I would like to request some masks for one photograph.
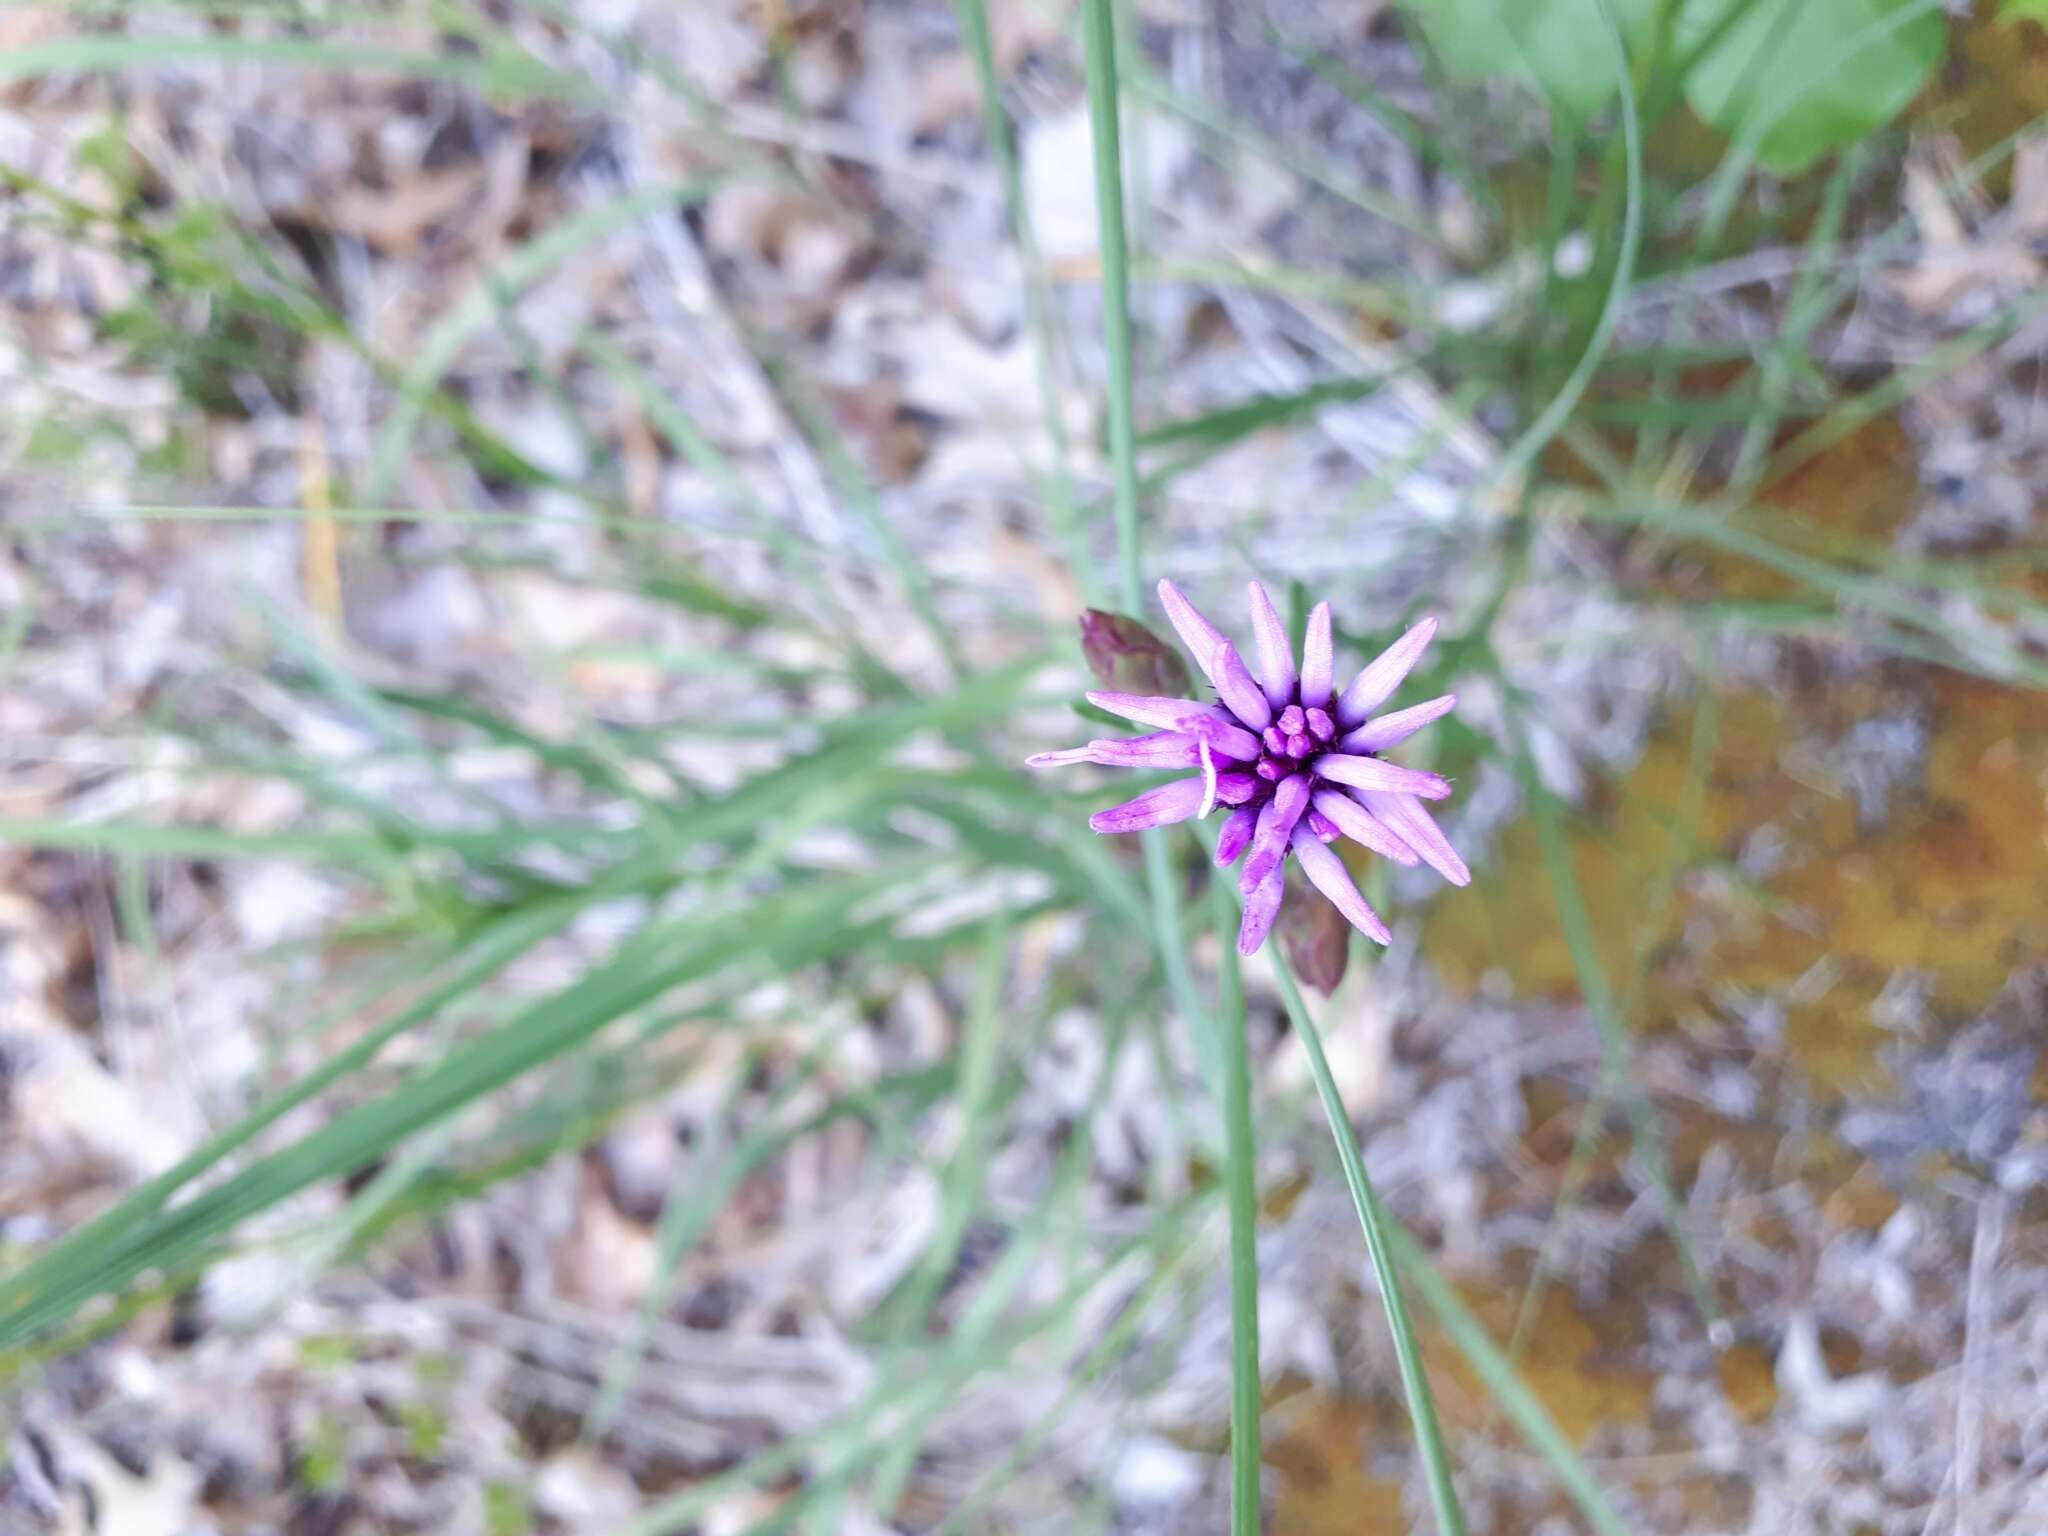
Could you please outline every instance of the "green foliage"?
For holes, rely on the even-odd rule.
[[[488,1483],[484,1490],[484,1528],[487,1536],[526,1536],[535,1529],[532,1499],[526,1489],[512,1482],[499,1480]]]
[[[1760,163],[1783,174],[1803,170],[1824,153],[1849,146],[1892,120],[1915,96],[1942,55],[1945,39],[1944,16],[1926,0],[1692,0],[1683,8],[1680,34],[1683,45],[1704,50],[1685,78],[1686,99],[1701,118],[1742,146],[1753,138]]]
[[[1415,0],[1430,41],[1454,75],[1475,79],[1509,77],[1535,88],[1561,112],[1581,122],[1606,106],[1614,97],[1619,81],[1612,50],[1600,40],[1610,26],[1619,26],[1630,58],[1637,58],[1649,45],[1655,24],[1657,0],[1529,0]]]
[[[491,488],[546,485],[569,494],[628,554],[638,598],[722,627],[728,637],[793,627],[833,660],[797,677],[731,643],[639,658],[675,671],[729,666],[781,688],[823,675],[858,696],[836,714],[796,721],[581,722],[540,737],[485,699],[392,690],[273,624],[283,665],[269,683],[325,696],[373,730],[376,762],[420,763],[467,744],[517,749],[610,812],[604,819],[483,813],[438,824],[370,789],[355,766],[268,759],[223,738],[191,745],[204,770],[275,779],[304,794],[309,811],[269,834],[142,820],[0,822],[0,840],[92,850],[139,868],[158,857],[307,859],[362,894],[343,939],[376,954],[310,1033],[347,1026],[349,1042],[297,1080],[252,1089],[253,1109],[102,1217],[35,1251],[0,1252],[0,1381],[171,1290],[249,1240],[250,1227],[324,1181],[379,1171],[335,1219],[334,1259],[591,1140],[625,1109],[758,1025],[735,1000],[786,985],[798,1005],[892,996],[908,975],[945,986],[977,945],[981,956],[955,1054],[917,1070],[824,1088],[827,1039],[761,1103],[743,1078],[718,1124],[692,1151],[657,1231],[657,1274],[642,1315],[606,1363],[594,1427],[624,1411],[672,1276],[746,1179],[823,1126],[856,1119],[894,1166],[923,1156],[908,1128],[944,1114],[964,1127],[943,1168],[935,1235],[853,1337],[884,1352],[874,1388],[842,1414],[679,1493],[631,1528],[682,1529],[734,1489],[802,1478],[788,1520],[832,1530],[834,1502],[864,1483],[882,1510],[904,1488],[927,1425],[1026,1353],[1043,1370],[1133,1258],[1148,1278],[1084,1352],[1059,1356],[1069,1388],[944,1529],[979,1530],[977,1502],[997,1497],[1073,1402],[1115,1369],[1189,1276],[1222,1264],[1219,1217],[1227,1203],[1234,1302],[1234,1482],[1240,1530],[1258,1519],[1257,1218],[1261,1146],[1292,1131],[1246,1072],[1243,997],[1226,969],[1219,997],[1197,972],[1183,906],[1192,887],[1182,832],[1145,838],[1142,884],[1125,851],[1089,836],[1076,801],[1007,767],[1018,745],[1002,724],[1024,705],[1043,651],[991,671],[958,653],[916,549],[789,366],[758,360],[877,556],[858,573],[905,592],[955,673],[919,691],[864,648],[841,589],[656,377],[625,331],[594,320],[578,359],[641,412],[668,450],[706,476],[790,586],[796,614],[731,596],[603,493],[560,483],[484,429],[458,395],[461,357],[507,321],[507,302],[642,220],[673,220],[713,182],[629,190],[517,242],[403,357],[377,358],[301,276],[226,210],[141,196],[141,167],[116,128],[86,141],[79,158],[103,174],[113,205],[46,199],[83,237],[107,238],[146,266],[152,289],[110,326],[203,412],[239,414],[235,368],[273,367],[280,395],[310,339],[359,349],[395,402],[383,419],[364,501],[336,521],[375,525],[421,455],[447,451]],[[1487,260],[1546,274],[1484,337],[1432,333],[1435,294],[1234,264],[1222,281],[1353,305],[1388,323],[1382,357],[1140,428],[1141,355],[1125,325],[1133,278],[1165,270],[1117,215],[1126,200],[1111,133],[1098,135],[1114,495],[1108,509],[1053,503],[1073,550],[1068,575],[1098,602],[1109,563],[1091,557],[1082,517],[1114,518],[1125,606],[1142,612],[1142,574],[1161,575],[1144,498],[1256,434],[1306,430],[1319,414],[1389,388],[1435,389],[1445,400],[1417,459],[1484,404],[1506,422],[1493,478],[1525,487],[1515,538],[1552,513],[1658,548],[1701,548],[1780,574],[1798,590],[1777,608],[1714,610],[1714,625],[1878,625],[1895,649],[1944,650],[1941,587],[1990,603],[1991,583],[1967,563],[1911,563],[1889,549],[1822,558],[1742,503],[1758,484],[2011,332],[2004,314],[1865,396],[1844,398],[1803,353],[1812,328],[1854,291],[1834,270],[1859,163],[1845,157],[1803,254],[1806,264],[1779,333],[1706,359],[1680,348],[1617,350],[1640,259],[1682,280],[1682,236],[1697,189],[1661,183],[1643,156],[1658,114],[1683,98],[1730,143],[1714,194],[1740,200],[1755,165],[1795,170],[1881,126],[1914,94],[1941,51],[1942,22],[1929,0],[1413,0],[1438,53],[1460,78],[1513,78],[1554,109],[1555,170],[1536,239],[1488,202],[1496,191],[1452,114],[1425,120],[1363,90],[1353,97],[1472,193]],[[1047,988],[1103,1020],[1103,1084],[1130,1039],[1158,1049],[1165,1002],[1189,1022],[1203,1089],[1227,1118],[1224,1178],[1187,1193],[1157,1192],[1126,1240],[1084,1256],[1087,1110],[1041,1199],[991,1218],[987,1176],[1041,1020],[1010,1017],[1005,982],[1014,935],[1040,911],[1078,912],[1092,941]],[[1280,971],[1384,1298],[1439,1530],[1456,1531],[1452,1451],[1435,1425],[1420,1341],[1393,1279],[1397,1269],[1594,1530],[1620,1529],[1599,1483],[1503,1352],[1381,1205],[1308,1016]],[[1624,1050],[1626,1002],[1602,970],[1558,830],[1526,751],[1511,754],[1544,829],[1559,925],[1592,1005],[1619,1096],[1694,1280],[1660,1134]],[[352,54],[319,38],[182,40],[191,55],[363,66],[480,88],[583,100],[585,92],[475,24],[477,52]],[[1170,96],[1127,47],[1120,61],[1111,5],[1089,8],[1090,104],[1113,127],[1121,98],[1134,91],[1198,121],[1235,153],[1290,155],[1215,107]],[[645,922],[584,971],[540,996],[502,986],[502,975],[604,906],[646,904]],[[912,934],[894,920],[946,882],[1031,871],[1045,890],[1001,921]],[[1494,666],[1492,623],[1522,578],[1526,545],[1475,537],[1468,558],[1499,568],[1492,602],[1440,651],[1440,686]],[[678,744],[748,735],[788,747],[780,767],[716,790],[689,782],[673,763]],[[1027,225],[983,6],[962,0],[997,156],[1031,282]],[[446,1448],[444,1393],[460,1358],[416,1362],[427,1403],[393,1417],[411,1453]],[[1670,463],[1697,463],[1731,420],[1746,428],[1734,490],[1690,501]],[[1425,240],[1433,218],[1296,153],[1290,168]],[[40,53],[40,67],[111,68],[148,58],[147,43],[82,37]],[[346,1480],[347,1436],[324,1420],[303,1449],[301,1476],[314,1489]],[[1702,360],[1752,365],[1740,387],[1712,397],[1665,391],[1679,367]],[[819,868],[793,855],[817,828],[859,839],[859,874]],[[38,424],[23,455],[49,464],[91,444],[67,417]],[[516,1479],[485,1493],[487,1527],[506,1536],[535,1524]],[[960,1312],[939,1305],[987,1229],[1001,1244]],[[1597,483],[1567,497],[1545,476],[1552,443],[1573,451]],[[306,1340],[304,1363],[330,1376],[359,1358],[345,1336]],[[472,531],[532,520],[501,506],[415,517]],[[1448,722],[1437,745],[1460,765],[1496,750],[1488,736]],[[1594,251],[1582,275],[1557,277],[1561,231],[1584,229]],[[1355,497],[1361,521],[1414,460],[1384,465]],[[1034,1284],[1048,1249],[1066,1251],[1066,1288],[1048,1298]],[[0,616],[0,661],[20,642],[29,606]],[[1058,441],[1058,392],[1047,362],[1047,432]],[[2048,12],[2048,0],[2006,0],[2007,19]],[[1636,464],[1615,447],[1618,425],[1639,428]],[[1816,423],[1781,449],[1786,420]]]
[[[396,1405],[394,1413],[405,1436],[408,1452],[422,1459],[431,1459],[439,1454],[446,1442],[449,1428],[446,1412],[438,1404],[419,1402],[403,1402]]]
[[[1787,175],[1887,124],[1909,103],[1941,56],[1945,35],[1942,11],[1929,0],[1653,0],[1413,0],[1429,39],[1452,74],[1468,79],[1511,78],[1537,90],[1561,116],[1582,124],[1613,101],[1619,82],[1614,56],[1599,38],[1617,27],[1640,86],[1667,69],[1680,71],[1684,98],[1700,118],[1739,147],[1753,141],[1759,162]]]
[[[297,1468],[299,1480],[310,1492],[322,1494],[336,1492],[346,1485],[350,1437],[348,1426],[339,1418],[331,1414],[320,1417],[304,1445]]]

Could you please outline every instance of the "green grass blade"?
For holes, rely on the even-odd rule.
[[[998,171],[1006,211],[1024,279],[1023,294],[1026,322],[1032,337],[1040,410],[1052,449],[1053,467],[1047,488],[1051,522],[1066,546],[1071,574],[1087,602],[1100,607],[1105,586],[1090,554],[1074,484],[1070,445],[1059,393],[1058,358],[1043,265],[1021,178],[1021,169],[1013,135],[1002,105],[987,0],[955,0],[982,107],[985,133]]]
[[[510,298],[517,296],[585,247],[652,214],[664,212],[700,199],[707,189],[702,182],[645,188],[583,210],[514,251],[492,271],[482,275],[459,305],[440,319],[426,336],[400,384],[400,395],[378,435],[361,498],[373,504],[388,499],[429,398],[468,341],[488,324]]]
[[[1525,1440],[1550,1467],[1561,1486],[1599,1536],[1634,1536],[1614,1509],[1599,1482],[1538,1397],[1524,1383],[1500,1349],[1453,1288],[1437,1272],[1418,1242],[1395,1220],[1385,1226],[1387,1244],[1402,1273],[1408,1278],[1457,1348],[1466,1356],[1488,1391],[1516,1425]]]
[[[1599,0],[1604,25],[1605,41],[1614,59],[1618,76],[1625,175],[1622,223],[1614,271],[1595,324],[1581,355],[1559,391],[1499,459],[1472,494],[1513,479],[1545,449],[1565,423],[1592,382],[1614,332],[1631,285],[1641,244],[1643,216],[1643,176],[1641,131],[1634,88],[1621,36],[1609,0]]]
[[[1703,682],[1689,744],[1687,772],[1673,815],[1670,835],[1645,918],[1637,933],[1632,970],[1621,1007],[1624,1018],[1633,1011],[1648,980],[1651,961],[1670,915],[1682,870],[1693,849],[1719,729],[1719,702],[1713,685]],[[1509,1358],[1517,1361],[1538,1316],[1553,1267],[1564,1222],[1584,1185],[1598,1141],[1598,1130],[1617,1085],[1604,1063],[1601,1076],[1576,1130],[1563,1181],[1520,1304],[1508,1347]]]
[[[0,81],[44,75],[154,68],[180,60],[265,63],[442,81],[497,96],[552,97],[592,106],[603,105],[603,97],[589,82],[563,74],[507,42],[486,53],[459,51],[429,54],[351,42],[333,37],[249,37],[213,35],[135,37],[116,35],[73,37],[16,48],[0,57]]]
[[[1118,99],[1119,77],[1112,0],[1083,0],[1083,35],[1100,240],[1101,277],[1108,373],[1108,434],[1113,476],[1113,500],[1119,555],[1120,597],[1127,614],[1140,618],[1145,611],[1139,545],[1139,495],[1133,401],[1132,335],[1129,315],[1130,263],[1126,232]]]
[[[1644,1161],[1664,1209],[1664,1217],[1696,1308],[1715,1342],[1728,1326],[1698,1262],[1686,1226],[1686,1210],[1676,1188],[1662,1131],[1652,1105],[1633,1077],[1626,1026],[1601,958],[1564,830],[1561,808],[1539,775],[1530,751],[1520,706],[1502,678],[1514,770],[1535,821],[1543,858],[1555,892],[1559,922],[1583,995],[1601,1041],[1605,1069],[1621,1091],[1637,1149]]]
[[[1084,0],[1083,29],[1101,249],[1103,303],[1109,391],[1107,407],[1122,603],[1129,616],[1142,617],[1145,611],[1141,562],[1131,325],[1129,316],[1130,264],[1125,225],[1119,122],[1119,80],[1113,0]],[[1166,831],[1154,828],[1140,834],[1154,916],[1155,940],[1176,1002],[1188,1022],[1208,1068],[1222,1066],[1206,1015],[1193,985],[1182,940],[1178,888],[1174,881]],[[1213,1073],[1206,1079],[1213,1091],[1221,1091],[1221,1080]]]
[[[1217,1020],[1223,1055],[1223,1113],[1226,1141],[1225,1172],[1230,1244],[1231,1349],[1231,1528],[1235,1536],[1254,1536],[1261,1530],[1261,1379],[1259,1359],[1256,1150],[1252,1126],[1251,1077],[1244,997],[1238,963],[1237,936],[1239,909],[1224,881],[1214,883],[1216,928],[1220,951]]]
[[[1400,1377],[1440,1536],[1463,1536],[1466,1526],[1452,1478],[1450,1461],[1416,1337],[1401,1290],[1388,1234],[1388,1222],[1366,1172],[1354,1129],[1331,1072],[1317,1030],[1283,954],[1273,954],[1274,970],[1295,1034],[1302,1043],[1371,1258],[1395,1348]]]

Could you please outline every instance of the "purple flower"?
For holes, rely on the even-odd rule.
[[[1383,761],[1379,754],[1450,711],[1457,699],[1448,695],[1386,714],[1374,714],[1395,692],[1438,628],[1435,619],[1422,619],[1337,692],[1329,605],[1321,602],[1311,612],[1298,668],[1283,622],[1260,583],[1249,583],[1255,643],[1254,666],[1167,580],[1158,589],[1169,618],[1216,691],[1219,702],[1102,691],[1086,695],[1099,708],[1153,729],[1150,734],[1035,755],[1031,766],[1095,765],[1199,769],[1090,818],[1094,831],[1118,834],[1205,817],[1220,807],[1230,808],[1216,846],[1219,865],[1239,865],[1245,903],[1238,947],[1247,956],[1262,946],[1279,912],[1290,853],[1311,883],[1358,929],[1384,945],[1391,936],[1329,844],[1344,836],[1404,866],[1426,863],[1455,885],[1468,884],[1471,874],[1421,804],[1451,794],[1446,779]]]

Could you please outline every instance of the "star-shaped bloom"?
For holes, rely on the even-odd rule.
[[[1335,689],[1330,605],[1320,602],[1310,613],[1298,665],[1281,618],[1260,583],[1249,583],[1254,639],[1253,666],[1171,581],[1160,581],[1159,594],[1168,616],[1216,694],[1216,701],[1101,691],[1086,695],[1097,707],[1151,729],[1151,733],[1035,755],[1031,766],[1095,765],[1195,771],[1091,817],[1093,830],[1114,835],[1199,818],[1226,808],[1215,857],[1224,868],[1239,864],[1244,910],[1238,946],[1248,956],[1262,946],[1279,912],[1290,853],[1313,885],[1357,928],[1383,945],[1392,937],[1330,845],[1343,836],[1405,867],[1426,863],[1455,885],[1468,884],[1470,872],[1421,803],[1448,797],[1452,786],[1440,776],[1384,761],[1384,752],[1456,706],[1451,694],[1380,714],[1438,629],[1435,619],[1422,619],[1356,675],[1341,692]]]

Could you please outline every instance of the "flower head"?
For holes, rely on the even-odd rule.
[[[1255,645],[1252,663],[1168,580],[1158,590],[1167,614],[1216,694],[1216,701],[1111,691],[1089,692],[1091,703],[1152,730],[1143,736],[1095,740],[1082,747],[1035,755],[1033,767],[1089,762],[1107,766],[1196,770],[1090,818],[1094,831],[1119,834],[1229,812],[1218,836],[1217,861],[1224,867],[1238,865],[1245,902],[1238,947],[1247,956],[1262,946],[1279,912],[1290,853],[1313,885],[1357,928],[1384,945],[1392,937],[1329,844],[1344,836],[1404,866],[1425,862],[1457,886],[1469,883],[1470,873],[1421,804],[1450,795],[1450,784],[1440,776],[1388,763],[1379,755],[1456,706],[1452,694],[1380,715],[1437,630],[1435,619],[1422,619],[1339,691],[1335,688],[1330,609],[1322,602],[1311,611],[1298,666],[1282,620],[1259,582],[1249,583]]]

